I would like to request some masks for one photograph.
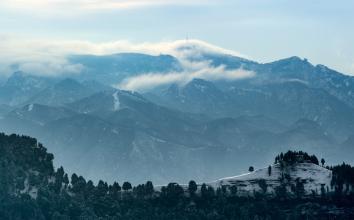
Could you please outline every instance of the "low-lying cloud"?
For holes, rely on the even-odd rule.
[[[154,73],[145,74],[134,77],[128,78],[118,85],[116,87],[120,89],[136,91],[145,91],[159,86],[166,85],[174,83],[175,84],[183,85],[197,78],[202,79],[213,81],[220,80],[236,80],[253,77],[255,74],[254,72],[241,69],[233,70],[226,70],[224,66],[214,67],[208,67],[193,71],[185,71],[181,73],[168,73],[164,74],[162,73],[152,74]]]
[[[214,67],[206,60],[197,58],[203,58],[202,55],[206,53],[211,54],[227,54],[240,57],[246,57],[235,51],[227,50],[200,40],[187,40],[169,41],[154,43],[134,43],[127,41],[121,41],[98,43],[94,43],[86,41],[62,41],[31,39],[22,39],[11,36],[0,36],[0,74],[8,76],[16,71],[21,71],[27,74],[51,77],[66,75],[79,74],[86,67],[80,64],[74,64],[68,61],[67,57],[70,55],[80,54],[101,55],[107,55],[124,52],[130,52],[143,53],[153,55],[168,54],[177,58],[182,65],[183,71],[172,73],[142,73],[138,76],[125,79],[117,86],[122,89],[141,91],[158,86],[172,83],[185,84],[195,78],[199,78],[209,80],[235,80],[248,77],[252,77],[254,73],[240,69],[236,70],[230,70],[222,66]]]
[[[127,41],[118,41],[112,42],[94,43],[87,41],[67,41],[57,40],[35,39],[25,39],[14,36],[0,36],[0,74],[5,75],[9,75],[16,71],[22,71],[28,74],[48,76],[56,76],[66,74],[79,74],[84,67],[80,65],[70,63],[66,57],[70,55],[80,54],[103,55],[125,52],[132,52],[149,54],[153,55],[168,54],[174,56],[180,60],[182,64],[190,69],[190,63],[185,61],[189,56],[197,57],[202,53],[220,53],[246,57],[237,52],[224,49],[199,40],[187,40],[169,41],[153,43],[148,42],[142,43],[134,43]],[[206,65],[201,65],[199,69],[203,67]]]

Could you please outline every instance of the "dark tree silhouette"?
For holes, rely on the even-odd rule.
[[[131,190],[132,188],[132,186],[130,182],[124,182],[122,186],[122,189],[125,191]]]
[[[196,192],[192,199],[185,191],[185,186],[181,186],[176,183],[171,183],[155,191],[151,181],[135,186],[131,192],[122,195],[120,185],[116,182],[110,185],[100,180],[96,186],[90,179],[87,183],[83,176],[72,175],[70,187],[66,187],[69,183],[69,179],[63,168],[59,168],[55,172],[52,164],[53,156],[47,153],[45,148],[34,139],[23,136],[0,134],[0,219],[32,220],[37,219],[129,219],[133,220],[158,219],[221,219],[317,219],[354,219],[354,196],[353,192],[354,180],[354,167],[344,164],[327,168],[332,170],[332,189],[322,184],[319,192],[313,191],[313,197],[307,197],[308,190],[305,192],[304,185],[309,179],[290,181],[289,173],[283,173],[280,186],[267,186],[265,179],[257,181],[262,191],[267,193],[267,187],[274,187],[275,195],[256,193],[252,196],[243,195],[243,191],[238,194],[237,182],[232,182],[228,189],[224,184],[215,191],[213,187],[203,184],[199,193],[196,189],[196,183],[191,181],[188,187],[188,192]],[[308,162],[316,163],[317,158],[302,152],[292,152],[276,156],[276,161],[285,167],[293,163]],[[34,187],[38,192],[34,198],[28,193],[22,193],[24,189]],[[122,188],[126,191],[132,189],[130,182],[125,182]],[[288,192],[289,184],[293,193]],[[331,192],[334,188],[335,192]]]
[[[203,183],[201,187],[201,196],[204,197],[202,198],[207,197],[208,191],[207,187],[205,183]]]
[[[321,160],[322,167],[323,166],[324,168],[325,161],[323,157]]]
[[[144,191],[145,195],[151,196],[154,192],[154,187],[152,182],[151,181],[147,181],[144,187],[145,190]]]
[[[272,170],[272,168],[269,164],[268,171],[268,175],[271,176]]]
[[[189,183],[188,188],[188,192],[189,190],[190,195],[194,195],[197,190],[198,187],[195,181],[191,180]]]
[[[319,165],[319,162],[316,156],[314,155],[309,155],[305,152],[299,151],[289,151],[284,154],[282,153],[275,157],[275,163],[277,163],[284,164],[282,163],[290,164],[308,162],[313,163],[317,165]]]

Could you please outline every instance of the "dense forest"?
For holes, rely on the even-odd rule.
[[[152,182],[148,181],[146,183],[134,186],[128,182],[109,184],[101,180],[96,184],[76,174],[68,176],[62,167],[55,170],[53,166],[54,156],[47,152],[46,148],[36,141],[36,139],[24,136],[0,134],[0,219],[51,219],[55,220],[66,219],[191,219],[347,219],[354,219],[354,167],[346,164],[328,167],[333,173],[331,185],[335,190],[329,192],[325,190],[306,197],[302,194],[290,193],[280,187],[272,197],[258,192],[250,196],[238,196],[236,187],[223,187],[214,189],[206,184],[199,185],[191,180],[187,186],[182,186],[174,182],[159,188],[154,186]],[[304,161],[309,161],[319,165],[318,157],[302,152],[289,151],[276,157],[275,162],[291,164]],[[325,162],[323,158],[321,162],[323,167]]]

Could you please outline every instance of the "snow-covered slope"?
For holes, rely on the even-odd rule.
[[[256,170],[252,172],[237,176],[224,178],[218,180],[207,184],[215,188],[225,186],[229,187],[235,184],[238,194],[245,195],[249,195],[255,192],[262,192],[262,189],[259,183],[261,179],[265,180],[267,187],[267,193],[274,193],[277,186],[280,186],[283,182],[286,186],[288,191],[291,192],[291,185],[296,186],[296,181],[301,181],[304,186],[305,194],[310,194],[313,192],[320,193],[322,185],[325,190],[331,191],[331,187],[330,185],[332,177],[332,171],[312,163],[298,163],[286,166],[282,168],[279,164],[272,165],[270,174],[269,176],[268,167]]]

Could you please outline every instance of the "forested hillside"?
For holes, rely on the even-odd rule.
[[[69,179],[62,166],[54,172],[53,163],[53,155],[47,152],[45,148],[33,138],[24,136],[0,134],[0,219],[125,219],[284,219],[290,218],[304,219],[354,219],[354,196],[353,192],[354,180],[354,168],[344,164],[339,166],[323,168],[329,170],[333,175],[330,191],[322,190],[308,195],[302,194],[297,191],[287,191],[285,185],[280,185],[271,195],[261,191],[253,191],[247,196],[239,195],[237,185],[213,187],[209,184],[198,184],[191,180],[188,185],[180,185],[173,183],[160,187],[154,187],[152,182],[148,181],[144,184],[133,186],[128,182],[115,182],[110,185],[102,181],[96,183],[74,174]],[[286,167],[307,162],[318,166],[318,159],[303,152],[289,152],[279,155],[276,159],[276,163]],[[266,184],[259,179],[259,185]],[[296,189],[302,189],[300,184]],[[250,170],[251,174],[256,171]]]

